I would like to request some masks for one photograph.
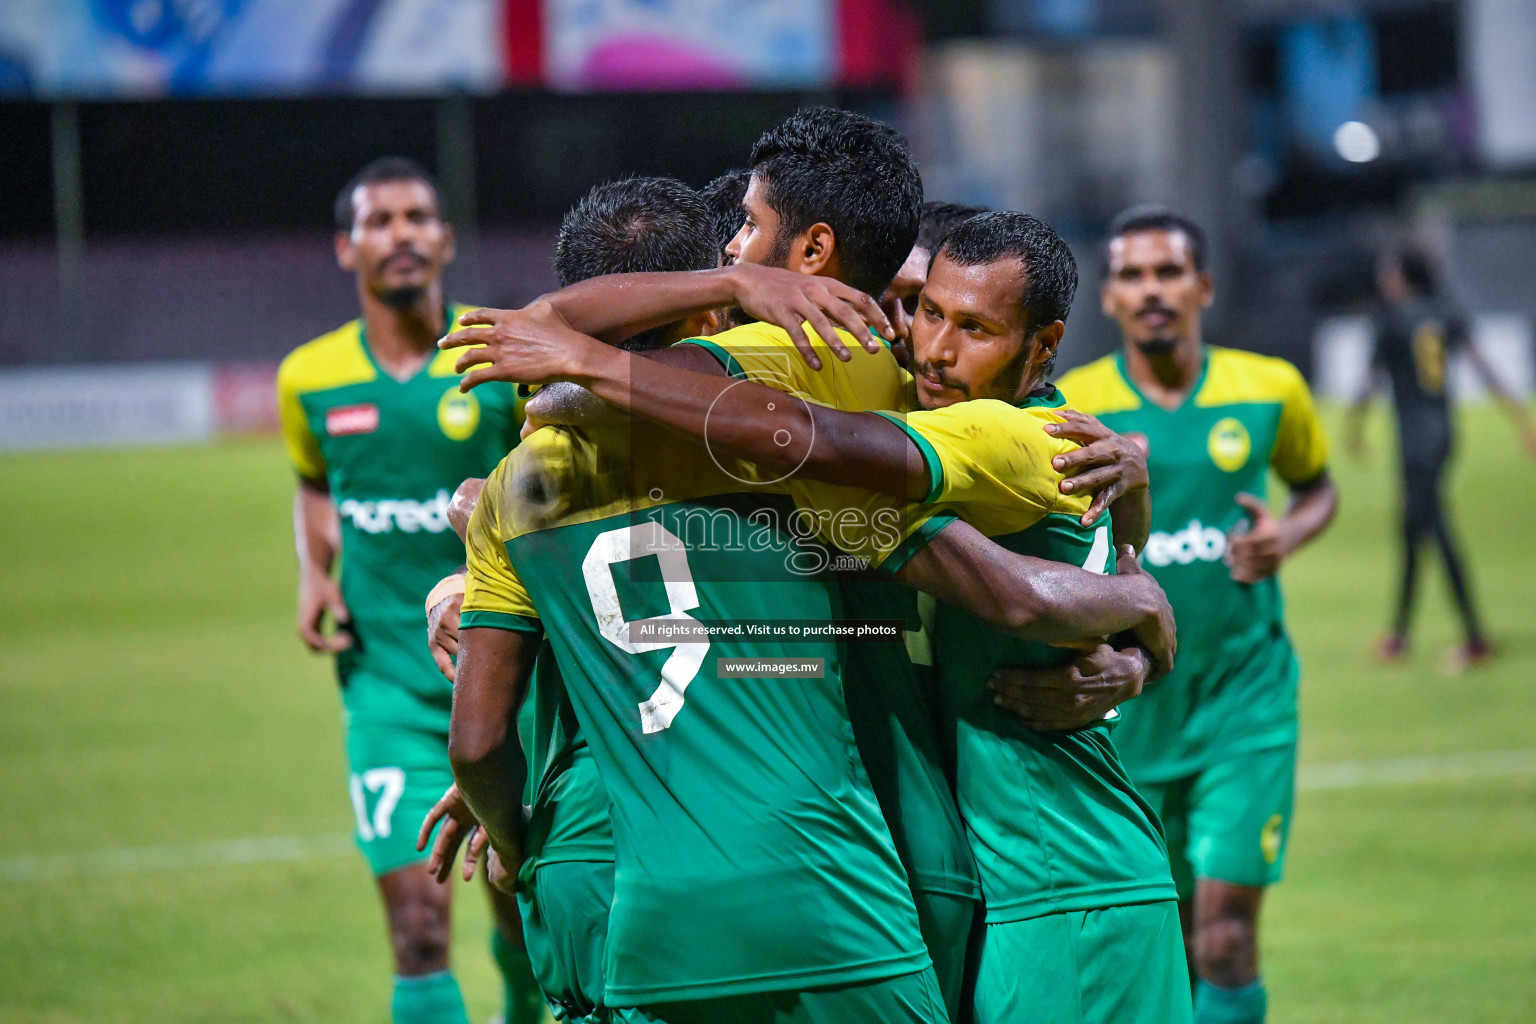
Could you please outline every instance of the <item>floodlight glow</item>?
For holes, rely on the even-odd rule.
[[[1366,163],[1374,160],[1380,155],[1381,147],[1377,133],[1366,123],[1359,121],[1347,121],[1338,126],[1333,136],[1333,145],[1340,157],[1349,162],[1356,163]]]

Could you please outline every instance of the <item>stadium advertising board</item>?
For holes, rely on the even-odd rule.
[[[54,98],[151,98],[167,96],[273,96],[313,94],[426,94],[454,91],[489,93],[508,85],[540,84],[564,91],[808,88],[830,85],[851,64],[839,22],[853,20],[856,41],[881,0],[376,0],[370,3],[333,0],[14,0],[0,5],[0,95]]]

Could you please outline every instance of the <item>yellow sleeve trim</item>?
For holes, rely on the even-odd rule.
[[[1239,350],[1210,346],[1206,379],[1194,401],[1197,408],[1249,403],[1284,403],[1292,396],[1298,384],[1304,388],[1305,384],[1295,366],[1282,359]]]

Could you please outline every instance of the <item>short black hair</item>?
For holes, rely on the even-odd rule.
[[[1196,271],[1201,273],[1206,269],[1208,244],[1206,233],[1193,219],[1169,207],[1158,204],[1142,204],[1125,209],[1111,220],[1103,254],[1103,270],[1108,273],[1109,245],[1116,239],[1128,234],[1145,231],[1179,231],[1188,238]]]
[[[418,163],[408,158],[397,156],[385,156],[372,161],[359,170],[340,191],[335,200],[334,215],[336,230],[342,232],[351,232],[356,214],[353,199],[356,189],[365,185],[399,181],[419,181],[429,186],[440,200],[440,190],[434,177]]]
[[[553,264],[561,288],[594,277],[618,273],[707,270],[718,266],[719,258],[710,210],[696,191],[676,179],[660,177],[635,177],[596,185],[567,213],[562,223]],[[623,346],[635,350],[658,348],[671,341],[674,324],[633,335]]]
[[[1020,298],[1025,314],[1025,337],[1031,337],[1040,329],[1058,320],[1065,321],[1070,312],[1078,282],[1077,266],[1070,248],[1056,231],[1038,218],[1020,212],[1002,211],[976,215],[959,224],[943,242],[940,251],[951,262],[964,266],[986,265],[1005,259],[1018,260],[1024,272],[1024,290]]]
[[[723,259],[726,247],[739,231],[746,218],[742,204],[750,179],[750,169],[742,167],[730,169],[704,186],[700,191],[700,196],[709,208],[713,222],[716,241]]]
[[[929,201],[922,204],[919,231],[915,245],[925,250],[931,255],[941,247],[946,237],[960,224],[972,217],[990,211],[985,206],[935,201]]]
[[[782,244],[817,222],[825,222],[833,229],[844,282],[876,297],[882,294],[909,254],[916,239],[923,196],[921,178],[905,139],[894,128],[860,114],[824,107],[803,109],[759,137],[751,152],[751,169],[766,185],[766,202],[780,217],[779,239]]]

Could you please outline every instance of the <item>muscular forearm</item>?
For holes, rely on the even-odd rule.
[[[617,274],[588,279],[544,296],[576,331],[613,343],[642,331],[672,323],[690,315],[733,304],[736,300],[729,267],[712,270],[685,272]]]
[[[898,426],[874,414],[849,412],[813,404],[765,385],[693,372],[618,350],[593,350],[587,362],[591,372],[580,382],[603,400],[697,440],[706,440],[712,451],[747,459],[775,474],[794,473],[802,478],[852,486],[909,499],[923,496],[929,488],[928,470],[918,450]]]
[[[1282,558],[1288,556],[1320,533],[1332,520],[1338,508],[1338,493],[1331,476],[1324,474],[1320,479],[1305,489],[1294,491],[1286,514],[1280,524]]]
[[[520,851],[523,837],[522,796],[527,770],[515,723],[516,712],[525,695],[537,641],[531,635],[496,629],[472,628],[461,631],[457,674],[450,726],[449,753],[454,776],[465,799],[499,851]]]
[[[1158,612],[1150,587],[1139,577],[1106,576],[1066,564],[1007,552],[961,521],[949,525],[903,568],[903,581],[967,611],[1015,637],[1056,645],[1075,645],[1135,628]]]

